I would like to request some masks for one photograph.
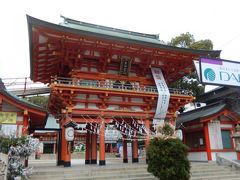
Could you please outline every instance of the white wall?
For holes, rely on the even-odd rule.
[[[207,153],[205,152],[189,152],[188,157],[189,160],[192,161],[208,161],[207,157]]]
[[[221,156],[226,158],[230,160],[237,160],[237,153],[235,152],[213,152],[211,153],[212,157],[212,161],[216,161],[216,154],[220,154]]]

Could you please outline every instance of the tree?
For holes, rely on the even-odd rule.
[[[188,32],[187,33],[183,33],[176,37],[171,39],[171,41],[167,44],[178,47],[195,49],[202,50],[211,50],[213,49],[213,45],[212,41],[208,39],[196,41],[193,35]],[[189,75],[185,76],[177,81],[171,84],[170,87],[173,88],[184,89],[191,90],[196,98],[200,95],[204,93],[204,86],[198,82],[196,72],[193,72]]]
[[[158,126],[157,129],[157,133],[155,139],[151,140],[151,142],[147,150],[148,162],[148,171],[150,172],[161,180],[188,180],[190,177],[190,165],[189,161],[187,157],[188,149],[189,148],[180,141],[182,140],[177,139],[174,134],[174,130],[172,126],[166,123],[162,125],[164,126]]]
[[[187,33],[183,33],[176,37],[171,39],[171,40],[168,44],[172,46],[180,47],[184,48],[188,48],[202,50],[211,50],[213,49],[213,45],[212,41],[208,39],[196,41],[195,40],[194,36],[188,32]]]
[[[47,108],[47,107],[49,96],[30,96],[32,97],[28,97],[25,99],[29,102],[39,106],[43,108]]]

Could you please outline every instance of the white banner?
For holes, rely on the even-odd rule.
[[[222,139],[221,132],[220,121],[212,121],[214,122],[208,123],[209,137],[210,141],[210,145],[211,149],[223,149]]]
[[[193,60],[195,67],[198,77],[198,80],[202,79],[200,77],[200,68],[199,61],[195,60]]]
[[[166,116],[169,104],[170,95],[169,90],[166,83],[161,70],[162,69],[158,68],[151,67],[152,74],[156,85],[157,86],[158,94],[158,99],[157,106],[154,118],[157,119],[164,120]]]
[[[201,58],[200,61],[200,69],[201,79],[202,83],[216,85],[225,85],[236,86],[240,86],[240,63],[238,62],[228,61],[220,59]]]

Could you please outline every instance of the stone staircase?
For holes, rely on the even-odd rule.
[[[29,179],[36,180],[48,180],[46,179],[55,180],[109,180],[113,180],[111,179],[118,180],[158,180],[153,175],[147,172],[147,166],[144,162],[137,163],[131,164],[133,163],[124,164],[119,161],[108,161],[109,163],[105,166],[94,165],[74,164],[69,168],[65,168],[61,166],[57,167],[55,164],[51,163],[39,163],[34,165],[30,164],[30,165],[34,166],[33,173]]]
[[[33,173],[29,179],[36,180],[91,180],[106,180],[110,179],[119,180],[158,180],[153,175],[147,172],[147,166],[144,161],[145,160],[140,160],[140,162],[135,164],[130,163],[124,164],[118,159],[111,159],[107,161],[107,166],[91,165],[84,165],[84,161],[76,160],[72,160],[72,167],[68,168],[65,168],[61,166],[56,166],[55,161],[51,160],[35,161],[30,162],[30,166],[34,166]],[[191,165],[191,180],[240,180],[240,172],[232,170],[230,168],[222,166],[218,166],[215,162],[205,162],[207,163],[199,162],[192,162]]]
[[[228,167],[222,166],[217,165],[215,162],[205,162],[207,163],[201,162],[192,162],[191,165],[191,180],[240,180],[240,172],[236,170],[232,170],[232,169]]]

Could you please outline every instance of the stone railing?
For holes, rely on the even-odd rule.
[[[226,158],[221,156],[220,154],[216,154],[216,161],[218,165],[221,165],[230,167],[235,170],[239,170],[240,168],[240,163],[237,162]]]
[[[124,90],[141,92],[152,93],[157,93],[158,91],[156,86],[140,86],[135,83],[121,84],[111,82],[106,80],[107,81],[89,80],[80,80],[72,78],[67,78],[60,77],[52,79],[52,83],[57,84],[63,84],[73,86],[85,87],[94,88],[101,88],[115,90],[117,90],[126,91]],[[193,95],[191,91],[187,90],[171,88],[169,88],[169,92],[172,94],[182,95],[191,96]]]
[[[7,180],[7,176],[8,162],[8,155],[1,153],[0,154],[0,180]]]

